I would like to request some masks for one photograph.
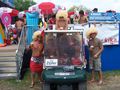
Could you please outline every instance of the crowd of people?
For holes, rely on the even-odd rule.
[[[79,11],[79,16],[78,14],[74,14],[73,18],[67,16],[66,19],[67,17],[67,23],[70,24],[84,24],[88,22],[88,16],[86,16],[84,11],[82,10]],[[56,21],[57,15],[58,14],[53,14],[48,20],[48,24],[56,24],[58,22]],[[51,29],[51,28],[50,27],[50,29]],[[56,17],[56,18],[55,18],[55,17]]]

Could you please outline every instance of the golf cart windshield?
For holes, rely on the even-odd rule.
[[[45,31],[45,43],[44,41],[45,45],[44,49],[45,51],[44,50],[45,58],[44,56],[45,63],[45,67],[56,67],[61,66],[59,67],[64,66],[82,66],[84,61],[84,57],[83,40],[83,33],[79,30],[67,30],[69,31],[65,30],[47,30],[49,31]]]

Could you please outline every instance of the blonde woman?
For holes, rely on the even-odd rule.
[[[37,32],[34,32],[33,36],[33,40],[30,46],[30,47],[32,50],[32,56],[30,62],[31,77],[32,78],[31,87],[30,85],[31,89],[34,85],[35,83],[35,74],[38,74],[39,80],[43,80],[41,78],[41,74],[43,70],[43,39],[41,35],[41,32],[39,31],[35,31]]]
[[[68,15],[67,11],[63,10],[59,10],[56,15],[56,29],[59,30],[68,30]]]

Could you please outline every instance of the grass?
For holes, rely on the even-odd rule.
[[[35,88],[31,88],[29,87],[31,83],[31,79],[30,76],[31,78],[30,73],[31,72],[27,71],[23,80],[19,81],[21,80],[13,79],[4,79],[0,80],[0,90],[41,90],[41,87],[39,83],[36,83],[36,84]]]
[[[0,90],[42,90],[40,84],[38,83],[35,84],[37,85],[33,88],[29,88],[31,82],[30,73],[28,70],[27,73],[25,75],[24,79],[20,81],[18,81],[15,79],[4,79],[0,80]],[[120,70],[115,70],[117,71],[109,71],[103,72],[103,75],[104,79],[105,79],[116,76],[120,76]],[[90,75],[91,77],[90,73],[87,73],[88,80],[89,78],[90,80]]]
[[[112,77],[116,76],[120,76],[120,70],[115,70],[111,71],[107,71],[103,72],[103,78],[107,78],[112,76]],[[89,80],[91,76],[90,72],[88,73],[87,71],[87,79]],[[95,72],[96,78],[98,78],[97,72],[96,74]]]

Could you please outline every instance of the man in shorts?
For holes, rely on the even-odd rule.
[[[103,83],[103,79],[101,67],[101,54],[103,50],[103,46],[101,41],[99,40],[101,39],[96,38],[97,33],[98,33],[95,27],[90,27],[88,31],[87,32],[88,43],[89,51],[89,64],[91,71],[92,69],[91,75],[92,73],[92,80],[91,78],[90,82],[94,82],[95,80],[95,71],[97,71],[98,72],[99,80],[98,84],[102,84]]]

